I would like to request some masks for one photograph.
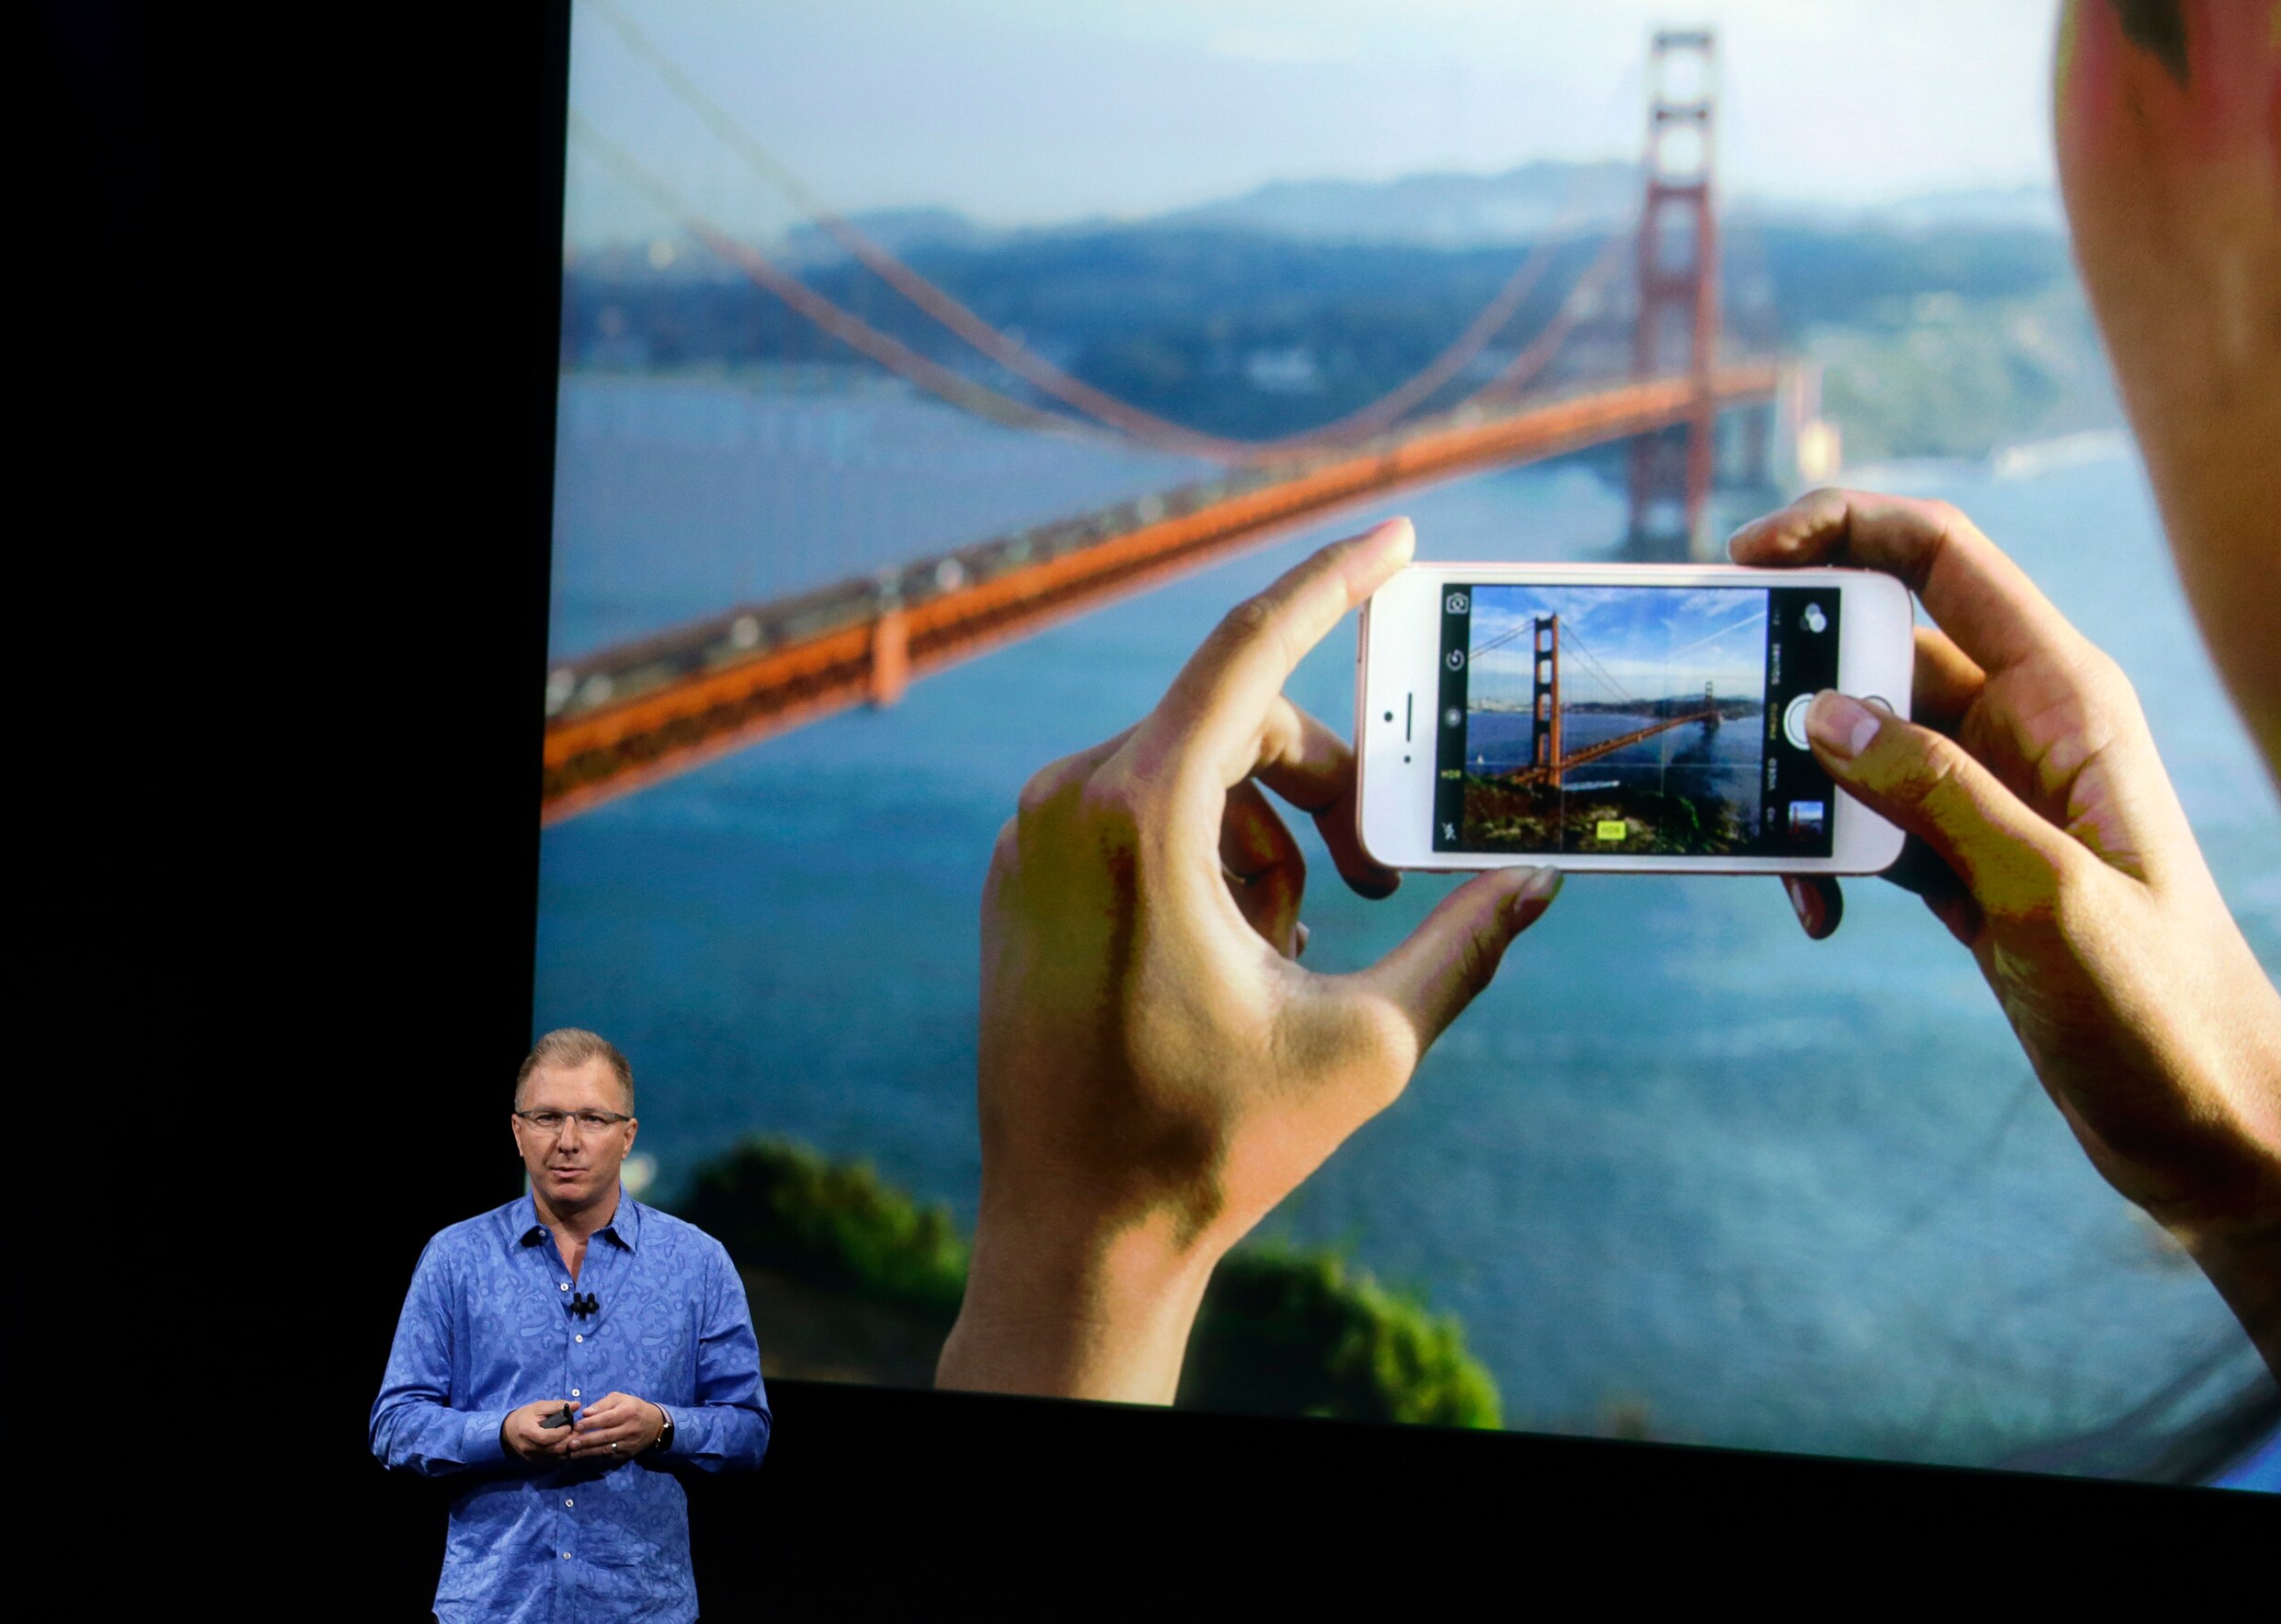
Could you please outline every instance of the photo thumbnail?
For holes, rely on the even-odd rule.
[[[1442,756],[1441,774],[1462,784],[1462,816],[1455,845],[1471,851],[1714,855],[1748,852],[1761,838],[1769,595],[1755,589],[1496,586],[1473,588],[1464,663],[1468,673],[1461,760]]]

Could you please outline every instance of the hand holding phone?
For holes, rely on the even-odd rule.
[[[2226,1298],[2276,1373],[2281,1373],[2281,999],[2228,911],[2166,774],[2130,682],[1964,514],[1943,503],[1821,489],[1737,532],[1733,555],[1755,565],[1810,567],[1835,561],[1883,570],[1913,588],[1938,628],[1918,630],[1914,723],[1830,694],[1815,703],[1809,738],[1843,790],[1908,831],[1911,847],[1889,877],[1917,892],[1977,961],[2035,1070],[2098,1171],[2179,1240]],[[1835,880],[1815,876],[1796,883],[1823,893],[1834,917]]]
[[[1724,566],[1430,564],[1402,570],[1366,606],[1358,642],[1356,731],[1362,843],[1373,857],[1395,868],[1459,869],[1534,864],[1611,872],[1866,874],[1885,869],[1902,851],[1902,833],[1860,803],[1841,795],[1809,744],[1804,718],[1820,690],[1871,695],[1906,716],[1912,663],[1908,594],[1895,579],[1870,571],[1824,568],[1782,573]]]
[[[1411,527],[1398,520],[1318,553],[1224,619],[1137,726],[1035,774],[998,841],[983,892],[979,1069],[981,1191],[968,1289],[937,1370],[940,1386],[1168,1403],[1196,1311],[1217,1259],[1366,1121],[1401,1094],[1425,1050],[1491,978],[1509,942],[1549,907],[1560,875],[1548,871],[1486,874],[1455,888],[1376,965],[1323,976],[1302,967],[1305,857],[1268,795],[1312,814],[1347,885],[1368,898],[1391,895],[1401,877],[1368,858],[1356,839],[1353,761],[1345,743],[1280,692],[1297,661],[1408,559]]]

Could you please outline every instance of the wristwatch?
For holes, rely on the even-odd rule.
[[[651,1447],[660,1451],[669,1449],[673,1436],[674,1424],[671,1412],[661,1405],[658,1405],[663,1421],[660,1430]]]

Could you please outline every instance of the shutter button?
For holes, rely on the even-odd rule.
[[[1784,737],[1794,749],[1804,750],[1810,749],[1805,725],[1805,714],[1812,704],[1813,694],[1800,694],[1791,700],[1782,714],[1782,726]]]

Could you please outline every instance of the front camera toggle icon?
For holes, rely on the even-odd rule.
[[[1445,599],[1445,612],[1455,614],[1466,613],[1470,608],[1468,596],[1461,592],[1452,592]]]

